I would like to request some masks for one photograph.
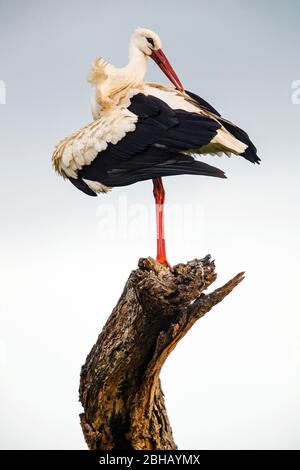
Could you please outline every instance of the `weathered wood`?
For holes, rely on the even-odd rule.
[[[180,340],[198,319],[207,313],[213,306],[222,301],[243,278],[243,272],[237,275],[222,287],[208,294],[203,293],[216,279],[215,266],[209,255],[203,259],[177,265],[172,272],[151,258],[141,259],[138,268],[131,273],[119,300],[87,358],[81,372],[80,399],[85,412],[81,414],[81,424],[88,447],[95,450],[128,449],[150,450],[155,449],[167,450],[176,448],[166,410],[159,377],[160,370],[168,356]]]

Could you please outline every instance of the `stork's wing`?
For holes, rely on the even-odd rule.
[[[180,109],[174,110],[161,100],[153,96],[146,96],[140,92],[132,98],[128,110],[138,118],[134,132],[127,132],[125,137],[115,144],[109,144],[105,150],[99,153],[95,159],[88,165],[83,166],[77,173],[79,178],[89,182],[100,182],[107,186],[123,186],[160,176],[167,176],[179,174],[200,174],[221,177],[225,177],[223,171],[198,161],[185,153],[208,144],[213,139],[221,125],[216,121],[206,116],[202,116],[198,113],[191,113]]]
[[[95,121],[61,141],[56,148],[53,157],[54,167],[61,175],[68,178],[77,188],[90,195],[107,190],[107,186],[123,186],[155,177],[182,174],[198,174],[221,177],[225,177],[221,170],[194,159],[191,155],[196,154],[223,152],[240,155],[253,162],[259,162],[254,145],[244,131],[225,119],[210,105],[204,100],[189,92],[181,93],[173,89],[153,84],[147,84],[144,92],[131,97],[129,107],[116,106],[103,111],[100,119]]]
[[[221,114],[206,101],[202,98],[195,94],[189,91],[184,92],[192,98],[193,102],[198,104],[199,107],[205,112],[207,112],[218,119],[219,122],[223,125],[225,129],[229,132],[237,139],[247,145],[247,149],[240,155],[248,160],[253,163],[260,163],[260,159],[257,154],[257,150],[247,133],[245,131],[226,119],[221,116]]]
[[[259,163],[260,159],[257,155],[257,150],[246,132],[236,125],[223,117],[212,105],[202,98],[189,91],[182,92],[177,90],[174,87],[148,82],[146,88],[148,93],[157,97],[167,102],[172,109],[184,109],[191,112],[198,112],[219,122],[221,126],[217,138],[212,141],[207,145],[199,149],[197,153],[202,154],[213,154],[221,152],[228,154],[232,153],[241,156],[253,163]]]
[[[198,174],[221,177],[225,177],[223,171],[199,161],[187,154],[193,150],[209,144],[216,135],[221,125],[216,121],[206,116],[180,109],[174,110],[163,101],[153,96],[149,96],[139,93],[131,98],[131,102],[129,108],[117,107],[103,111],[101,118],[88,125],[64,139],[57,145],[53,155],[53,163],[55,168],[62,176],[67,178],[79,189],[89,195],[94,195],[98,192],[106,191],[111,186],[123,186],[156,177],[180,174]]]

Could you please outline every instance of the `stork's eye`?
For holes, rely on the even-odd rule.
[[[149,43],[154,47],[154,42],[152,38],[147,37],[146,39],[148,42]]]

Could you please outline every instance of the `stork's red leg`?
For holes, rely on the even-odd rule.
[[[156,215],[157,237],[157,256],[156,258],[158,261],[171,269],[171,267],[167,259],[166,254],[166,250],[164,234],[164,210],[165,192],[161,177],[153,179],[153,192],[155,200],[156,208]]]

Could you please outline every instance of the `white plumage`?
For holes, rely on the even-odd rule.
[[[67,177],[77,178],[77,171],[82,169],[83,165],[89,165],[95,159],[98,154],[106,149],[109,143],[115,144],[124,137],[126,133],[134,131],[137,120],[137,116],[129,111],[126,106],[119,106],[108,109],[103,109],[101,118],[98,119],[75,132],[58,143],[53,154],[53,163],[56,169],[62,176]],[[127,99],[125,104],[129,105]]]

